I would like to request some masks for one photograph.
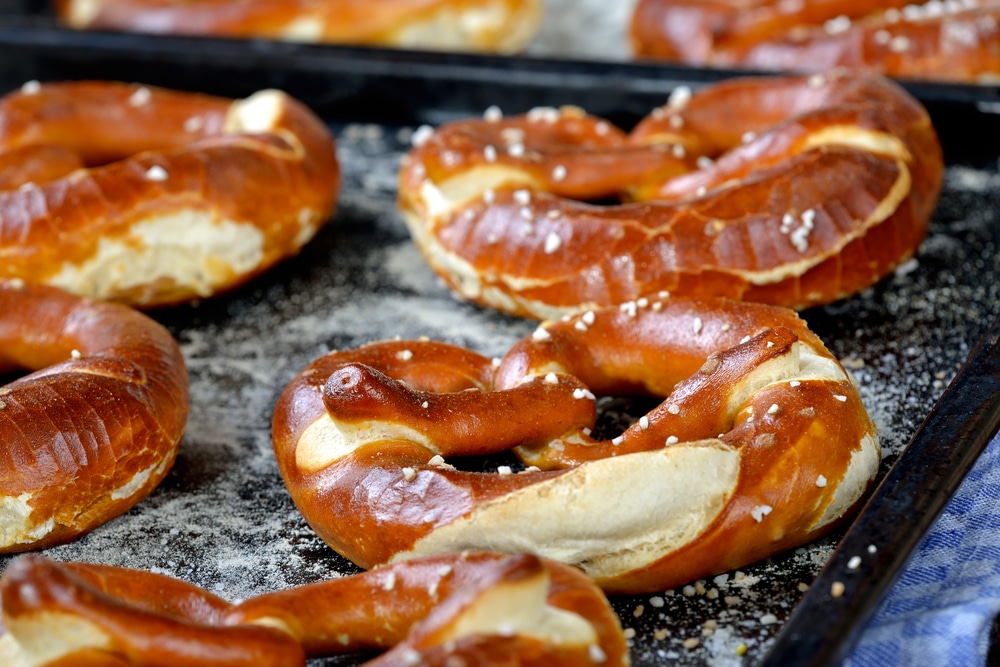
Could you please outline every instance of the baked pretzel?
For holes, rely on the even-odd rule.
[[[333,140],[327,128],[306,108],[279,91],[264,91],[240,101],[111,82],[29,83],[0,101],[0,167],[16,165],[17,171],[0,171],[0,276],[50,284],[84,296],[120,301],[146,307],[205,297],[238,285],[299,250],[332,214],[340,178]]]
[[[921,80],[933,79],[972,83],[996,82],[1000,73],[1000,0],[931,0],[922,4],[903,0],[640,0],[633,13],[630,30],[633,51],[637,56],[677,61],[700,66],[792,71],[821,71],[838,66],[880,72],[890,76]]]
[[[307,366],[284,390],[274,411],[273,440],[279,468],[294,500],[313,529],[338,552],[365,568],[427,554],[464,549],[529,552],[578,566],[610,592],[650,592],[737,567],[816,538],[855,507],[876,474],[880,455],[876,432],[846,371],[791,309],[722,300],[642,300],[545,323],[513,347],[498,363],[463,348],[432,341],[381,342],[325,355]],[[667,398],[612,441],[594,441],[595,395],[632,392]],[[456,470],[446,459],[497,453],[513,447],[530,467],[516,474],[506,466],[493,473]]]
[[[868,287],[910,256],[923,238],[940,190],[943,169],[941,149],[926,111],[900,87],[881,77],[854,77],[835,73],[802,77],[738,79],[711,86],[694,95],[682,88],[627,135],[576,108],[540,109],[506,120],[493,110],[482,119],[452,123],[433,131],[420,131],[400,174],[399,203],[414,239],[428,262],[461,297],[514,314],[546,319],[578,310],[616,304],[665,291],[684,296],[718,295],[801,308],[834,301]],[[585,202],[618,196],[634,201],[616,207]]]
[[[66,24],[79,29],[119,30],[145,33],[257,37],[302,42],[318,42],[428,49],[497,52],[517,52],[529,43],[539,28],[543,9],[543,0],[127,0],[56,0],[57,13]]]
[[[36,371],[0,388],[0,553],[45,547],[71,540],[131,508],[149,494],[168,473],[176,457],[189,409],[187,372],[179,347],[167,331],[153,320],[125,306],[82,299],[50,287],[0,280],[0,372],[20,368]]]
[[[270,667],[304,665],[306,658],[375,650],[388,651],[366,665],[453,665],[627,666],[628,651],[620,624],[600,590],[576,569],[527,555],[503,556],[484,552],[434,557],[272,593],[231,604],[202,589],[169,577],[136,570],[78,563],[57,563],[40,556],[24,556],[10,563],[0,582],[5,635],[0,636],[0,656],[8,666],[104,665],[143,667]]]

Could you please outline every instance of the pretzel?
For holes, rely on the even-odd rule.
[[[835,67],[877,71],[890,76],[919,80],[945,80],[968,83],[991,83],[1000,76],[1000,3],[996,0],[931,0],[922,4],[899,0],[640,0],[633,13],[630,30],[633,52],[639,57],[671,60],[699,66],[791,71],[820,71]]]
[[[0,280],[0,370],[27,369],[35,371],[0,388],[0,554],[46,547],[74,539],[131,508],[148,495],[168,473],[176,457],[189,408],[187,371],[179,347],[169,333],[153,320],[125,306],[82,299],[51,287]]]
[[[880,454],[875,430],[846,371],[791,309],[725,300],[642,300],[544,323],[496,363],[464,348],[433,341],[390,341],[330,353],[312,362],[286,387],[275,408],[272,433],[279,468],[294,501],[312,528],[334,549],[363,568],[462,548],[531,553],[580,567],[608,592],[651,592],[735,568],[818,537],[851,511],[876,475]],[[612,441],[594,441],[595,396],[635,392],[667,398]],[[455,469],[447,459],[499,453],[514,447],[528,467],[515,474],[513,466],[489,473]]]
[[[60,564],[40,556],[25,556],[10,563],[0,582],[5,635],[0,635],[0,658],[7,656],[6,664],[44,666],[91,664],[143,667],[170,665],[174,667],[273,667],[305,664],[306,658],[376,650],[386,652],[366,665],[603,665],[615,667],[629,664],[627,646],[618,620],[601,591],[578,570],[529,555],[502,556],[485,552],[429,558],[271,593],[232,604],[200,588],[166,576],[136,570],[78,563]]]
[[[328,129],[306,108],[279,91],[264,91],[239,101],[110,82],[82,82],[40,85],[34,81],[0,100],[0,240],[0,276],[50,284],[81,295],[149,307],[205,297],[235,287],[299,250],[331,215],[340,176],[333,141]],[[17,174],[3,168],[5,164],[18,166]]]
[[[576,108],[540,109],[506,120],[494,108],[483,119],[455,122],[433,131],[419,131],[400,176],[399,204],[415,242],[433,269],[463,298],[514,314],[545,319],[580,310],[616,304],[665,291],[684,296],[717,295],[801,308],[835,301],[868,287],[912,255],[923,238],[940,190],[943,167],[940,146],[926,111],[897,85],[878,77],[857,78],[835,73],[805,77],[739,79],[711,86],[692,96],[683,87],[627,135]],[[635,201],[617,206],[600,206],[584,202],[620,195]]]
[[[70,26],[79,29],[118,30],[149,33],[271,38],[299,42],[319,42],[444,50],[497,52],[517,52],[529,43],[539,28],[544,8],[541,0],[267,0],[59,0],[56,4],[58,16]]]

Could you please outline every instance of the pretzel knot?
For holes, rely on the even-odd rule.
[[[329,354],[314,361],[287,386],[274,410],[273,439],[279,467],[295,502],[311,526],[337,551],[365,568],[427,554],[464,549],[530,552],[580,567],[609,592],[649,592],[738,567],[815,538],[845,516],[860,501],[877,472],[880,452],[874,427],[847,372],[793,311],[776,307],[720,300],[643,300],[544,323],[496,363],[463,348],[432,341],[383,342]],[[666,399],[616,438],[594,441],[595,396],[644,393]],[[528,467],[521,471],[473,472],[455,469],[448,459],[501,452],[512,447]]]
[[[56,10],[62,21],[77,29],[118,30],[148,33],[270,38],[298,42],[339,43],[457,51],[516,52],[528,44],[540,27],[543,9],[543,0],[325,0],[257,0],[237,3],[214,0],[186,0],[182,2],[157,0],[55,0]]]
[[[526,554],[510,556],[471,552],[416,560],[364,573],[257,596],[234,605],[202,589],[166,576],[128,569],[78,563],[61,564],[36,555],[13,560],[0,581],[4,625],[0,626],[0,655],[6,665],[113,665],[117,667],[280,667],[306,664],[304,659],[367,651],[387,651],[367,665],[511,665],[564,666],[597,665],[617,667],[629,664],[627,646],[619,622],[601,591],[578,570]]]
[[[413,237],[428,262],[461,297],[511,313],[544,319],[669,291],[676,296],[723,296],[801,308],[837,300],[871,285],[913,254],[924,235],[940,190],[943,169],[940,145],[926,111],[899,86],[878,77],[853,77],[836,72],[808,77],[739,79],[710,86],[694,94],[682,87],[628,135],[576,108],[535,109],[525,115],[505,119],[495,108],[483,117],[418,131],[399,179],[399,203]],[[606,207],[593,203],[613,196],[633,201]]]
[[[69,541],[131,508],[148,495],[168,473],[176,457],[189,409],[188,377],[181,350],[167,331],[153,320],[126,306],[82,299],[49,287],[0,280],[0,370],[26,369],[35,371],[0,388],[0,553],[44,547]]]
[[[816,71],[837,67],[874,71],[906,79],[930,79],[988,83],[1000,76],[1000,3],[996,0],[960,0],[955,2],[895,0],[712,0],[640,0],[634,11],[629,31],[635,55],[720,67],[743,67],[757,70]]]
[[[263,91],[240,101],[104,81],[43,84],[31,82],[0,100],[0,256],[0,278],[17,278],[52,285],[83,296],[150,306],[201,298],[237,286],[298,251],[332,215],[340,175],[333,139],[326,127],[308,109],[279,91]]]

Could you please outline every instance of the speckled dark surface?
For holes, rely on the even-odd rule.
[[[156,570],[184,578],[233,600],[356,570],[318,540],[298,514],[280,479],[271,450],[269,423],[272,406],[285,383],[309,361],[326,351],[388,337],[429,337],[465,345],[488,355],[500,355],[535,324],[455,301],[419,257],[395,209],[395,172],[411,128],[354,124],[335,126],[345,178],[337,216],[299,256],[239,291],[201,304],[154,313],[179,339],[191,371],[193,406],[178,463],[161,487],[137,508],[73,544],[49,550],[50,556]],[[807,320],[857,376],[865,402],[878,425],[888,466],[902,449],[993,316],[1000,301],[1000,270],[998,266],[1000,181],[995,164],[974,167],[954,165],[948,168],[945,190],[929,236],[915,260],[871,290],[841,303],[803,313]],[[834,537],[692,588],[613,601],[626,627],[634,631],[633,658],[636,665],[689,664],[746,664],[760,657],[831,551]],[[698,648],[683,648],[684,639],[699,638]],[[739,646],[746,645],[746,658],[737,656]]]
[[[194,68],[187,46],[147,40],[151,55],[130,43],[103,51],[89,46],[43,54],[25,38],[0,26],[0,79],[12,87],[26,78],[76,78],[99,75],[234,94],[270,85],[281,86],[308,101],[334,124],[345,179],[336,216],[300,255],[236,292],[199,304],[154,313],[179,339],[191,373],[193,406],[178,462],[163,484],[141,505],[75,543],[49,550],[49,556],[155,570],[180,577],[234,600],[357,570],[314,536],[296,510],[280,479],[271,449],[269,416],[279,393],[296,372],[323,352],[384,338],[425,336],[463,345],[496,357],[536,325],[456,301],[420,259],[395,208],[395,174],[414,124],[478,111],[495,101],[509,108],[573,102],[633,120],[669,92],[671,76],[651,91],[649,70],[637,70],[632,89],[610,74],[603,89],[588,89],[591,79],[549,77],[511,98],[521,74],[504,95],[477,78],[477,70],[449,71],[444,83],[417,79],[370,89],[363,73],[345,83],[307,60],[280,60],[296,50],[255,46],[250,59]],[[945,188],[927,239],[916,258],[874,288],[845,301],[802,313],[813,328],[856,375],[864,400],[879,428],[885,457],[883,472],[894,462],[1000,308],[1000,187],[995,140],[1000,134],[1000,116],[977,115],[964,104],[956,121],[950,110],[938,116],[949,157]],[[634,665],[741,665],[758,663],[836,545],[836,536],[693,587],[612,601],[632,637]],[[413,109],[390,108],[396,94],[416,96]],[[965,124],[971,112],[983,137],[968,136]],[[356,656],[316,664],[357,664]],[[250,61],[281,64],[249,71]],[[389,106],[374,107],[371,100],[386,100]]]

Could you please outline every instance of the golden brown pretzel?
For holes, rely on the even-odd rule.
[[[456,549],[527,551],[579,566],[609,592],[648,592],[737,567],[817,537],[858,503],[877,471],[880,454],[875,430],[846,371],[792,310],[720,299],[701,301],[644,299],[543,324],[497,363],[462,348],[429,341],[384,342],[324,355],[308,366],[285,389],[274,411],[273,438],[279,467],[294,500],[313,529],[336,550],[363,567]],[[594,395],[639,392],[667,399],[613,441],[594,442],[589,435],[595,416]],[[453,469],[447,459],[502,451],[517,446],[522,460],[537,467],[520,472],[470,472]]]
[[[836,300],[869,286],[910,256],[923,238],[940,190],[943,166],[940,146],[926,111],[902,89],[884,78],[833,74],[804,77],[738,79],[708,87],[694,95],[682,88],[628,135],[576,109],[540,109],[508,120],[491,111],[482,119],[457,122],[419,133],[400,175],[400,205],[415,241],[430,264],[461,297],[512,313],[540,318],[632,300],[666,290],[682,296],[718,295],[801,308]],[[614,195],[638,200],[618,206],[597,206],[583,202]]]
[[[271,667],[305,665],[305,658],[375,650],[388,651],[367,665],[453,665],[627,666],[628,651],[620,624],[600,590],[578,570],[528,555],[502,556],[484,552],[433,557],[254,597],[233,605],[195,586],[161,575],[128,569],[77,563],[60,564],[36,555],[13,560],[0,580],[4,633],[0,627],[0,657],[8,667],[42,667],[94,665],[121,667]]]
[[[111,82],[82,82],[40,85],[34,82],[0,100],[0,157],[0,169],[11,163],[18,172],[0,171],[0,278],[18,278],[53,285],[81,295],[149,306],[200,298],[236,286],[299,250],[331,216],[340,178],[334,144],[328,129],[306,108],[279,91],[264,91],[240,101]]]
[[[36,371],[0,388],[0,553],[43,547],[71,540],[127,510],[147,496],[168,473],[174,461],[187,418],[189,403],[187,372],[181,352],[171,335],[155,321],[125,306],[82,299],[50,287],[0,280],[0,370],[25,369]]]
[[[302,42],[320,42],[450,50],[514,52],[523,48],[537,32],[541,20],[543,4],[540,0],[160,0],[56,0],[58,15],[70,26],[82,29],[106,29],[167,34],[210,35],[236,37],[261,37]]]
[[[996,0],[972,0],[913,2],[906,0],[640,0],[634,11],[630,27],[632,46],[636,56],[674,60],[696,65],[791,71],[820,71],[834,67],[870,70],[901,78],[946,80],[966,82],[992,82],[1000,76],[1000,3]]]

